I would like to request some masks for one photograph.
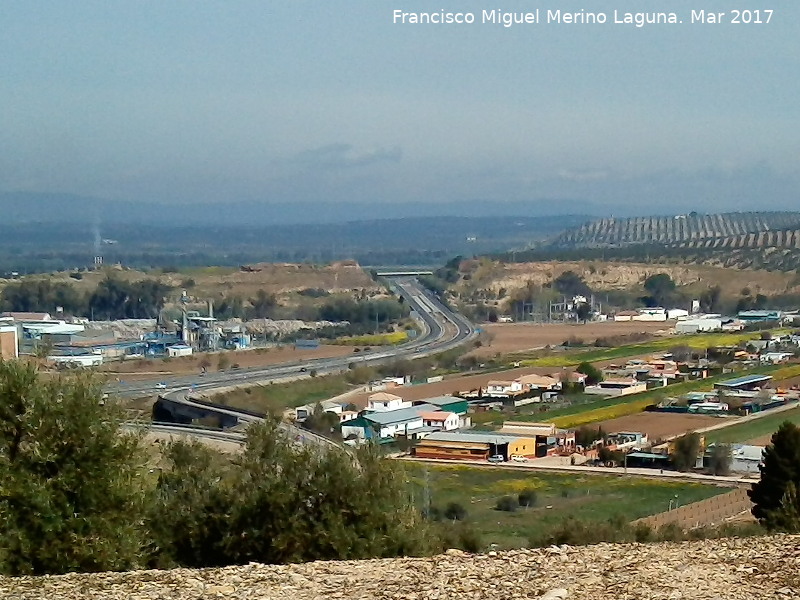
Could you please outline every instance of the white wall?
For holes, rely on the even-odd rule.
[[[721,329],[722,325],[722,321],[719,319],[694,319],[690,320],[680,321],[674,326],[677,333],[693,333],[705,331],[712,331]]]
[[[385,402],[368,400],[368,410],[376,412],[388,412],[412,407],[411,402],[400,399]]]
[[[380,438],[385,438],[394,437],[398,434],[424,427],[422,417],[419,418],[409,422],[399,423],[393,423],[381,426],[380,433]]]

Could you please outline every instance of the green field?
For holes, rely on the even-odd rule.
[[[285,408],[291,408],[327,399],[352,389],[352,384],[348,383],[344,375],[330,375],[326,376],[314,377],[290,382],[270,384],[239,389],[214,396],[211,401],[237,408],[266,413],[281,414]]]
[[[431,505],[443,509],[452,501],[466,508],[467,516],[465,522],[479,534],[484,545],[496,544],[501,548],[527,547],[529,538],[538,536],[557,525],[569,516],[603,523],[615,518],[628,521],[665,511],[676,494],[681,505],[701,500],[729,490],[716,486],[601,475],[536,473],[453,465],[434,466],[405,463],[413,501],[422,508],[426,494],[426,478]],[[518,508],[514,513],[495,510],[497,499],[505,495],[516,497],[522,490],[535,489],[537,496],[536,506],[528,508]]]
[[[525,358],[525,354],[517,355],[516,361],[521,358],[522,366],[549,367],[557,367],[574,366],[582,362],[593,362],[623,358],[658,352],[666,352],[677,346],[685,346],[695,349],[703,349],[711,347],[734,346],[747,341],[757,339],[762,335],[761,330],[741,333],[714,333],[690,335],[674,336],[653,341],[608,348],[572,351],[544,356]],[[769,330],[774,336],[789,331],[781,329]]]
[[[745,443],[751,440],[774,433],[785,420],[800,426],[800,408],[793,409],[748,421],[722,429],[709,432],[705,435],[707,442],[728,443]]]

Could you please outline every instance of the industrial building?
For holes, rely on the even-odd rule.
[[[713,388],[728,392],[755,391],[759,390],[774,378],[770,375],[748,375],[715,383]]]
[[[537,442],[535,438],[510,435],[492,432],[439,432],[430,434],[418,443],[413,450],[414,456],[422,458],[430,458],[468,460],[485,460],[492,456],[501,455],[507,462],[513,456],[521,456],[532,458],[546,455],[546,447],[537,447]]]
[[[738,312],[737,318],[746,323],[757,323],[761,322],[768,323],[778,323],[783,319],[783,314],[781,311],[773,310],[746,310]]]
[[[675,328],[676,333],[687,334],[692,334],[702,332],[716,331],[722,329],[723,321],[720,317],[700,317],[698,318],[688,319],[679,321],[676,323]]]

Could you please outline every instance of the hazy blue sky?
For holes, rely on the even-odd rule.
[[[392,10],[465,10],[500,9],[511,11],[542,9],[611,11],[674,10],[688,21],[690,9],[709,9],[730,4],[711,0],[543,1],[441,0],[437,2],[368,0],[264,1],[0,1],[0,191],[66,192],[120,200],[163,201],[436,201],[562,199],[567,213],[572,201],[601,213],[604,206],[644,213],[677,210],[797,208],[800,202],[800,3],[747,1],[748,8],[776,8],[769,25],[564,25],[392,25]]]

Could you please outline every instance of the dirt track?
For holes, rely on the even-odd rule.
[[[660,322],[616,322],[612,321],[582,324],[540,324],[524,323],[488,324],[481,327],[493,337],[490,342],[471,352],[472,355],[485,357],[537,349],[548,345],[552,346],[561,344],[571,338],[576,338],[586,343],[594,342],[598,337],[606,337],[628,335],[640,333],[652,335],[671,330],[674,326],[674,321]]]

